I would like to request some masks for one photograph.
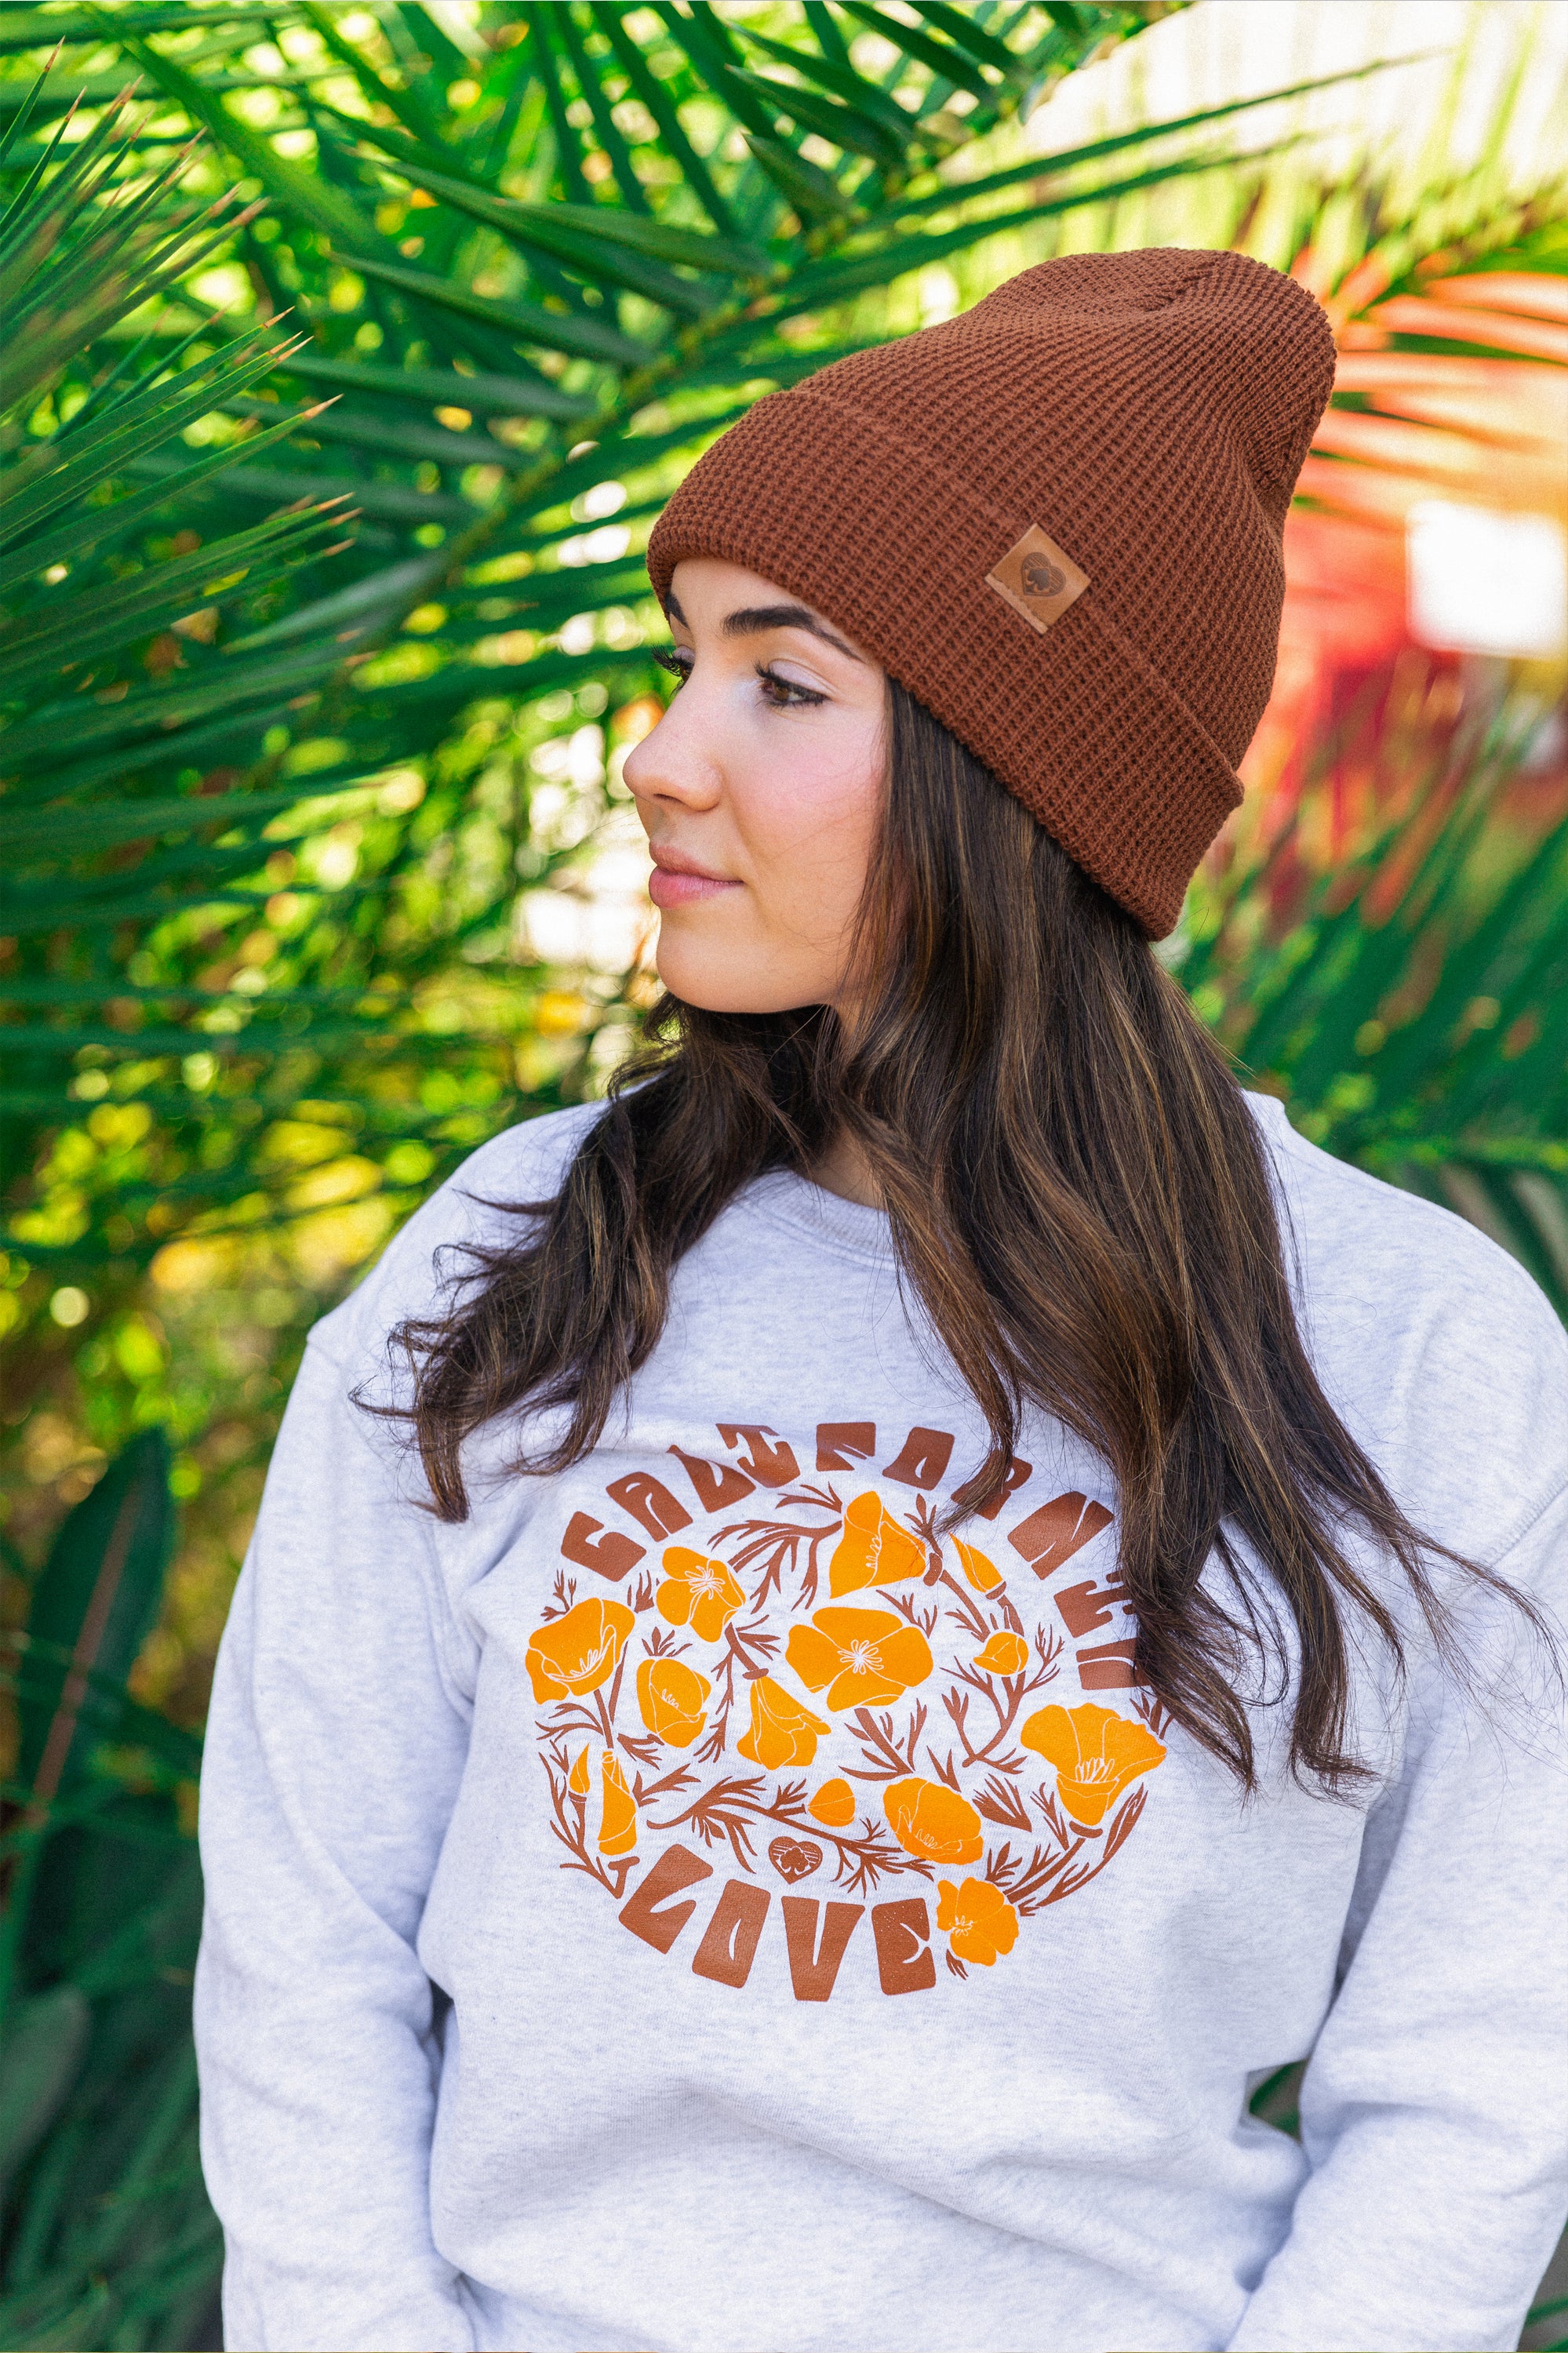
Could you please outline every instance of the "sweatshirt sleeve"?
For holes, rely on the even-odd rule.
[[[205,2174],[226,2234],[225,2343],[238,2348],[422,2348],[440,2353],[475,2342],[454,2273],[432,2242],[428,2171],[439,2067],[434,1997],[414,1942],[463,1767],[469,1725],[454,1628],[445,1617],[428,1518],[397,1493],[396,1445],[349,1400],[350,1377],[313,1343],[292,1394],[218,1661],[201,1789],[201,1845],[207,1899],[195,1994]]]
[[[1340,1986],[1307,2068],[1301,2104],[1302,2136],[1311,2171],[1297,2200],[1289,2235],[1263,2273],[1229,2346],[1239,2353],[1503,2353],[1513,2347],[1568,2209],[1563,2075],[1560,2062],[1568,1806],[1560,1674],[1516,1611],[1488,1597],[1461,1632],[1469,1671],[1459,1682],[1435,1663],[1412,1683],[1404,1770],[1370,1813]],[[1498,1565],[1501,1575],[1552,1612],[1568,1549],[1568,1496],[1559,1495]]]

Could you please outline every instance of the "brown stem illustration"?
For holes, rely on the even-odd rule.
[[[564,1614],[573,1606],[576,1596],[576,1580],[568,1577],[562,1572],[557,1572],[554,1581],[552,1599],[541,1610],[541,1619],[546,1622]]]
[[[986,1819],[1001,1827],[1010,1827],[1027,1833],[1033,1827],[1027,1807],[1020,1791],[994,1772],[988,1779],[981,1793],[971,1799],[977,1810]]]
[[[834,1490],[805,1488],[780,1496],[777,1508],[805,1508],[830,1512],[832,1517],[821,1527],[756,1519],[731,1524],[717,1532],[715,1543],[742,1538],[731,1559],[736,1573],[750,1569],[759,1559],[765,1561],[764,1572],[752,1596],[752,1607],[758,1609],[775,1590],[781,1596],[784,1569],[801,1577],[796,1609],[809,1609],[815,1601],[820,1572],[819,1549],[825,1540],[838,1533],[842,1524],[842,1506]],[[802,1546],[806,1549],[804,1567],[800,1560]]]
[[[982,1644],[993,1630],[974,1596],[943,1565],[933,1582],[944,1586],[957,1599],[959,1607],[948,1613],[969,1630]]]
[[[921,1609],[912,1597],[884,1589],[875,1598],[883,1601],[908,1623],[917,1629],[928,1641],[934,1631],[939,1612],[936,1604],[927,1609]]]
[[[1128,1798],[1105,1832],[1103,1844],[1082,1868],[1061,1876],[1032,1908],[1039,1910],[1073,1894],[1097,1875],[1112,1860],[1133,1830],[1144,1808],[1148,1791],[1140,1787]]]
[[[727,1622],[724,1630],[724,1651],[713,1672],[718,1696],[708,1733],[695,1754],[703,1763],[717,1763],[726,1750],[728,1718],[736,1700],[736,1683],[737,1670],[744,1680],[752,1682],[767,1672],[779,1639],[766,1630],[762,1620],[754,1617],[742,1628]]]
[[[864,1780],[891,1780],[917,1773],[916,1755],[927,1715],[927,1708],[923,1703],[914,1709],[904,1746],[899,1746],[895,1737],[894,1719],[890,1713],[876,1717],[868,1708],[858,1708],[850,1718],[862,1742],[862,1755],[867,1761],[864,1768],[848,1770],[850,1778]]]
[[[928,1585],[935,1582],[941,1572],[941,1539],[936,1529],[936,1512],[928,1499],[922,1494],[916,1500],[912,1511],[905,1515],[906,1524],[927,1550],[930,1565],[923,1582]]]
[[[768,1822],[832,1850],[835,1858],[834,1882],[853,1895],[875,1885],[881,1877],[908,1873],[930,1879],[931,1867],[900,1848],[883,1826],[868,1816],[858,1829],[826,1827],[807,1811],[805,1782],[781,1783],[769,1794],[762,1775],[729,1776],[715,1783],[672,1817],[648,1825],[662,1831],[684,1828],[711,1846],[726,1839],[738,1864],[748,1871],[755,1866],[754,1831]]]
[[[1001,1747],[1011,1736],[1026,1697],[1057,1677],[1063,1645],[1061,1640],[1037,1626],[1036,1647],[1041,1662],[1033,1673],[1006,1676],[992,1675],[967,1665],[953,1669],[957,1682],[985,1697],[998,1717],[997,1729],[978,1747],[969,1739],[967,1725],[969,1699],[954,1688],[945,1695],[944,1705],[954,1724],[967,1763],[1005,1772],[1022,1771],[1023,1760],[1014,1754],[1000,1754]]]
[[[688,1767],[678,1767],[648,1782],[640,1771],[634,1778],[631,1792],[635,1803],[640,1809],[664,1796],[675,1794],[690,1786],[695,1776]]]
[[[600,1685],[594,1695],[598,1705],[599,1719],[606,1746],[613,1748],[615,1742],[614,1721],[625,1663],[624,1654],[618,1663],[607,1694],[604,1685]]]
[[[596,1693],[590,1704],[585,1700],[568,1699],[556,1704],[551,1713],[550,1732],[555,1735],[564,1736],[575,1734],[585,1734],[607,1746],[614,1735],[606,1733],[601,1700]]]
[[[565,1739],[557,1736],[543,1754],[553,1810],[552,1834],[567,1848],[569,1859],[561,1868],[583,1873],[606,1888],[619,1902],[629,1874],[638,1862],[636,1854],[608,1860],[590,1852],[587,1837],[588,1799],[569,1790]]]
[[[1013,1858],[1007,1845],[986,1857],[985,1873],[1022,1915],[1036,1913],[1076,1892],[1106,1867],[1125,1842],[1141,1814],[1147,1793],[1140,1788],[1128,1798],[1103,1835],[1082,1825],[1065,1826],[1054,1804],[1042,1805],[1056,1844],[1054,1852],[1035,1847],[1027,1863]],[[1077,1862],[1093,1839],[1095,1846],[1086,1861]]]
[[[1156,1738],[1163,1738],[1171,1720],[1169,1712],[1153,1690],[1143,1687],[1135,1692],[1132,1701],[1134,1711],[1141,1717]]]

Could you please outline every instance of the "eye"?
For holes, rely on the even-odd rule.
[[[677,682],[677,690],[689,675],[694,665],[694,657],[688,649],[682,648],[654,649],[653,658],[657,664],[673,676]]]
[[[757,675],[760,682],[763,700],[771,707],[779,710],[820,705],[829,699],[824,692],[809,689],[781,676],[766,665],[758,665]]]

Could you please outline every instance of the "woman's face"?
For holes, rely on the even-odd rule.
[[[879,817],[884,764],[885,672],[831,623],[767,580],[735,565],[704,556],[677,565],[668,602],[680,687],[660,724],[629,754],[624,769],[656,863],[650,892],[662,915],[656,965],[665,987],[681,1000],[709,1010],[769,1012],[840,1001],[851,938]]]

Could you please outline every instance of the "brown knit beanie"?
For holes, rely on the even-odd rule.
[[[773,581],[844,628],[1007,786],[1079,864],[1157,938],[1171,930],[1192,871],[1242,793],[1235,771],[1271,691],[1283,592],[1281,528],[1295,480],[1332,385],[1335,352],[1326,313],[1298,283],[1235,253],[1154,249],[1061,259],[1024,271],[956,320],[847,358],[760,402],[701,458],[656,523],[648,566],[662,603],[683,556],[726,558]]]

